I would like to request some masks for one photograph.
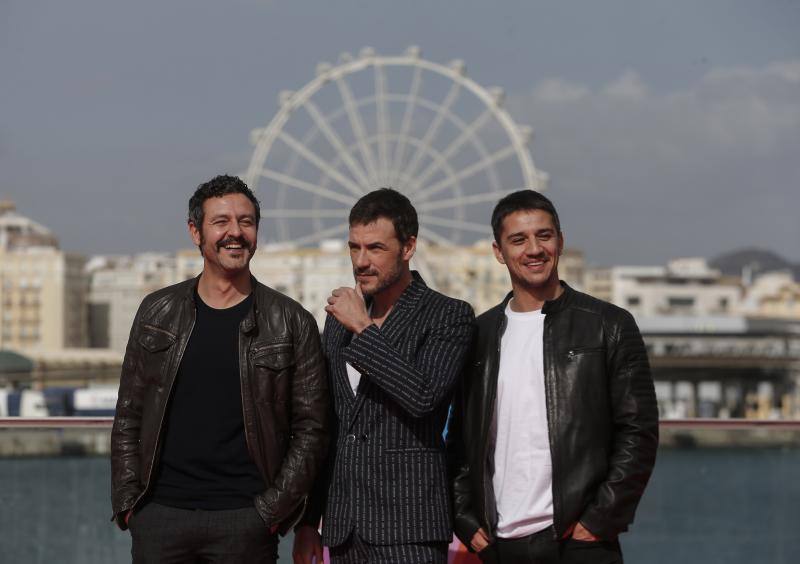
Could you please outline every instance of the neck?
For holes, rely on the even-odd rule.
[[[411,284],[413,277],[409,269],[406,269],[399,279],[393,284],[380,292],[373,295],[372,311],[371,314],[373,318],[380,318],[385,316],[392,308],[407,287]]]
[[[253,291],[249,269],[245,269],[230,276],[220,275],[211,269],[204,269],[198,283],[198,293],[203,302],[214,309],[222,309],[234,306],[246,298]]]
[[[564,291],[557,277],[555,283],[551,283],[546,286],[533,288],[523,286],[516,284],[512,284],[513,294],[513,298],[509,305],[512,311],[519,312],[526,312],[539,310],[543,307],[545,302],[557,299]]]

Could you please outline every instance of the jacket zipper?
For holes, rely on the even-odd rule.
[[[489,392],[487,395],[491,409],[485,429],[483,442],[484,450],[480,460],[482,461],[481,470],[484,475],[484,480],[481,481],[485,483],[486,466],[488,454],[489,436],[496,409],[496,398],[497,382],[499,375],[499,365],[500,359],[502,338],[505,328],[505,315],[501,313],[495,345],[496,361],[492,370]],[[488,507],[486,494],[484,491],[483,507],[484,505],[484,517],[486,526],[490,529],[492,528],[492,522],[489,518]],[[492,537],[494,536],[494,531],[490,530],[486,532]]]
[[[192,309],[192,320],[189,331],[185,339],[181,345],[175,366],[171,377],[169,389],[164,404],[164,408],[162,411],[154,450],[147,476],[147,482],[144,488],[131,507],[131,510],[135,508],[148,491],[151,483],[152,472],[158,452],[163,428],[163,423],[166,412],[166,408],[173,389],[176,377],[181,361],[195,324],[196,317]]]
[[[559,540],[559,533],[561,530],[560,514],[561,506],[561,492],[557,478],[557,467],[556,446],[553,439],[552,419],[551,417],[553,386],[553,379],[551,375],[552,370],[548,370],[548,363],[552,368],[552,363],[548,361],[549,356],[553,354],[553,346],[544,346],[543,342],[544,364],[546,413],[548,429],[548,437],[551,459],[551,477],[553,493],[553,535],[555,540]],[[545,317],[545,336],[549,336],[550,330],[552,325]]]

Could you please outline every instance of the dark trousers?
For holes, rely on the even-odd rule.
[[[182,564],[187,563],[242,564],[275,564],[277,560],[277,535],[271,534],[254,507],[230,510],[190,510],[169,507],[153,503],[148,503],[132,515],[128,523],[132,539],[132,559],[134,564]]]
[[[375,545],[364,542],[355,532],[342,545],[328,548],[332,564],[446,564],[448,555],[448,545],[444,542],[432,542],[412,544],[386,545]]]
[[[487,564],[624,564],[618,540],[596,542],[578,541],[573,539],[557,540],[553,538],[553,528],[549,527],[543,531],[524,537],[516,539],[499,539],[493,544],[479,553],[480,560]]]

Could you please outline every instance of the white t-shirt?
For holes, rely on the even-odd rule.
[[[360,381],[361,373],[349,363],[346,362],[346,369],[350,385],[354,395],[357,395],[357,391]]]
[[[502,538],[519,538],[542,530],[553,524],[552,467],[547,420],[544,380],[543,345],[544,316],[540,310],[529,312],[514,312],[506,305],[507,326],[502,338],[495,414],[493,424],[496,439],[494,455],[495,470],[493,479],[498,515],[497,535]]]

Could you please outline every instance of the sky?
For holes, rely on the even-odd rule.
[[[559,211],[567,245],[584,251],[588,264],[662,264],[673,257],[714,256],[747,246],[769,249],[800,262],[800,3],[788,0],[639,2],[615,0],[600,2],[274,1],[255,0],[142,2],[0,0],[0,198],[15,200],[19,212],[53,229],[64,249],[89,255],[174,250],[191,246],[185,226],[186,203],[196,185],[219,173],[245,171],[252,155],[250,130],[266,125],[277,110],[279,91],[299,88],[313,78],[316,64],[371,45],[379,54],[400,54],[410,45],[419,45],[424,58],[441,63],[462,58],[470,77],[482,85],[503,87],[511,117],[535,130],[531,151],[536,166],[550,174],[549,194]]]

